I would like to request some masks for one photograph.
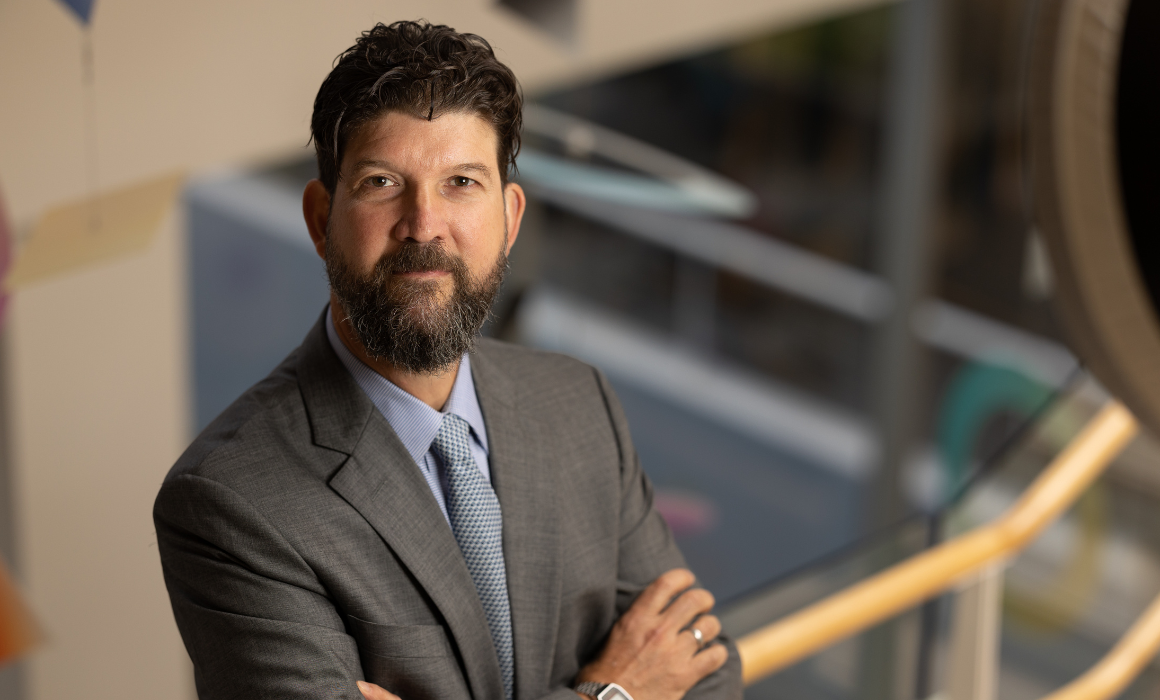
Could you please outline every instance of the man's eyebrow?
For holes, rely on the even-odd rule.
[[[354,171],[370,168],[377,168],[375,167],[389,168],[390,164],[387,162],[382,160],[368,159],[357,161],[352,167]]]
[[[459,164],[450,169],[458,171],[477,172],[486,174],[490,173],[492,169],[484,163],[473,162]],[[365,159],[357,162],[352,166],[352,171],[357,171],[369,168],[390,168],[390,164],[386,161],[374,159]]]
[[[483,163],[463,163],[452,169],[460,171],[479,172],[486,174],[488,174],[492,171],[490,167]]]

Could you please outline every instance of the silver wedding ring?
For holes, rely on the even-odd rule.
[[[703,633],[696,627],[689,628],[696,642],[697,642],[698,648],[703,648]]]

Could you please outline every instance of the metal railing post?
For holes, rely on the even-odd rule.
[[[1003,589],[1005,562],[983,570],[959,591],[955,599],[952,631],[948,653],[948,668],[946,694],[947,700],[995,700],[996,696],[1001,634]]]

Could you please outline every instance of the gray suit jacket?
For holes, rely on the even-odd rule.
[[[361,698],[354,680],[372,680],[407,700],[503,700],[500,668],[482,608],[456,541],[422,475],[391,428],[333,353],[320,321],[297,350],[207,427],[172,468],[157,497],[154,514],[161,560],[178,627],[194,664],[201,699]],[[488,432],[492,480],[501,504],[519,700],[577,697],[568,688],[578,670],[598,653],[612,626],[644,586],[664,571],[685,563],[651,502],[651,486],[639,467],[620,405],[600,372],[566,357],[483,339],[471,363]],[[690,691],[689,698],[740,698],[740,663],[732,646],[728,664]]]

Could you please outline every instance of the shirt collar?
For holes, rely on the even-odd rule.
[[[342,362],[368,397],[392,427],[416,463],[421,463],[440,429],[445,414],[452,413],[465,420],[471,428],[474,438],[487,454],[488,444],[485,425],[472,378],[469,353],[463,355],[450,396],[441,413],[383,377],[352,354],[338,336],[328,307],[326,315],[326,327],[328,340]]]

